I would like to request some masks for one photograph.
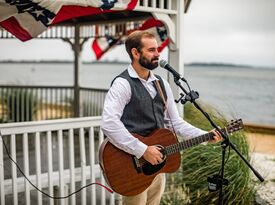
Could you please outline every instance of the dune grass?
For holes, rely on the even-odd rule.
[[[212,144],[208,143],[207,145],[200,145],[186,150],[182,152],[182,164],[180,169],[174,174],[167,176],[167,183],[166,192],[163,197],[161,203],[163,205],[192,204],[204,205],[217,204],[218,200],[219,192],[209,192],[207,178],[219,173],[221,166],[221,158],[222,154],[220,143]],[[229,180],[229,185],[224,187],[224,204],[240,204],[245,205],[254,204],[255,192],[255,182],[253,182],[250,170],[247,166],[233,150],[228,147],[226,157],[227,161],[225,167],[224,177]],[[190,104],[185,106],[185,120],[192,124],[205,130],[211,130],[212,128],[209,123],[199,111]],[[245,135],[243,131],[239,131],[230,136],[231,141],[245,158],[250,162],[249,147]],[[225,117],[215,109],[207,107],[205,108],[215,122],[221,127],[225,127],[227,123]]]

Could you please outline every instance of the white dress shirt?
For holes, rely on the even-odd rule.
[[[117,77],[113,83],[106,96],[102,115],[101,128],[104,134],[109,138],[110,142],[119,148],[126,152],[136,156],[138,159],[142,156],[147,148],[147,145],[135,138],[131,134],[126,128],[120,119],[121,119],[123,112],[125,106],[130,102],[131,96],[131,88],[129,83],[125,78]],[[167,124],[172,124],[175,130],[176,134],[184,137],[185,138],[190,138],[198,136],[206,133],[207,132],[193,126],[182,119],[179,115],[177,108],[175,104],[173,95],[170,87],[167,81],[163,79],[164,84],[167,97],[167,108],[164,114],[165,118],[165,122],[170,122]],[[130,63],[127,70],[131,78],[138,78],[150,94],[153,99],[157,93],[153,81],[158,80],[150,70],[150,75],[147,81],[139,77],[134,69]],[[173,131],[172,126],[166,125],[167,128]]]

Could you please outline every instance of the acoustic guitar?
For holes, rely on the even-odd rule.
[[[150,147],[153,145],[160,147],[163,155],[164,156],[163,161],[156,165],[152,165],[143,158],[139,159],[132,155],[127,153],[116,147],[108,141],[108,138],[105,138],[104,142],[101,144],[99,154],[99,161],[106,181],[113,190],[118,193],[125,196],[131,196],[136,195],[144,191],[152,182],[159,173],[171,173],[177,171],[180,166],[181,161],[181,157],[179,152],[183,150],[213,139],[214,134],[210,132],[200,136],[180,142],[178,142],[177,138],[170,130],[163,128],[156,130],[149,135],[145,137],[134,134],[132,135]],[[241,119],[230,122],[226,127],[222,129],[222,132],[230,134],[243,128],[243,124]]]

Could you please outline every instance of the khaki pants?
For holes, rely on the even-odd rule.
[[[143,192],[137,195],[128,197],[129,196],[123,196],[122,199],[123,205],[159,205],[160,203],[161,197],[164,191],[165,187],[166,178],[164,173],[160,173],[162,174],[157,175],[150,186]]]

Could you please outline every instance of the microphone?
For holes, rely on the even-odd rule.
[[[169,65],[167,61],[162,59],[162,60],[159,61],[159,63],[160,67],[161,67],[167,70],[173,74],[174,78],[180,79],[184,81],[184,82],[188,82],[184,79],[186,78],[181,77],[179,73],[173,69],[174,68],[170,65]]]

